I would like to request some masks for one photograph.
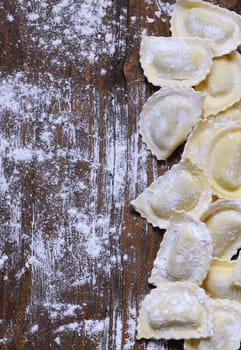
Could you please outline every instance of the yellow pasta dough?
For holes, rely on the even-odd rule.
[[[210,234],[205,224],[201,223],[198,219],[183,212],[184,213],[176,213],[171,217],[170,224],[164,236],[155,260],[151,275],[148,282],[156,286],[165,281],[188,281],[194,283],[201,284],[203,280],[206,276],[209,268],[212,257],[212,244]]]
[[[212,239],[213,251],[213,256],[218,258],[230,260],[237,252],[238,249],[241,248],[241,200],[218,200],[211,204],[208,210],[202,215],[201,219],[206,225],[210,233]]]
[[[241,199],[241,120],[238,120],[235,113],[233,120],[228,112],[226,118],[224,112],[221,118],[217,117],[206,120],[200,121],[191,134],[185,146],[182,158],[183,160],[188,159],[205,171],[211,181],[213,193],[219,197],[229,199],[234,198]],[[239,109],[237,113],[240,113]]]
[[[213,298],[219,298],[237,300],[235,301],[241,302],[241,287],[234,283],[233,275],[233,271],[236,265],[236,261],[234,259],[233,261],[227,260],[222,260],[214,257],[206,278],[203,284],[203,288],[206,290],[207,294]]]
[[[217,115],[219,112],[224,111],[228,108],[233,105],[241,99],[241,55],[237,52],[232,52],[231,54],[214,59],[211,71],[205,80],[195,87],[197,91],[204,92],[206,95],[204,100],[203,109],[203,117],[207,117],[211,115]]]
[[[171,23],[171,31],[173,36],[183,36],[207,38],[211,41],[215,56],[222,56],[236,49],[241,43],[241,16],[236,13],[204,1],[198,0],[177,0],[172,14]]]
[[[171,339],[181,339],[205,337],[213,335],[212,326],[212,309],[210,301],[204,291],[195,284],[192,284],[188,282],[167,282],[152,290],[150,294],[146,296],[141,306],[138,319],[137,334],[137,339],[145,338],[162,339],[160,338]]]
[[[160,89],[149,98],[144,106],[140,115],[139,129],[143,140],[151,151],[157,158],[163,160],[167,159],[178,146],[184,142],[197,122],[202,113],[204,94],[195,91],[189,87],[176,88],[170,87]]]
[[[183,162],[171,167],[173,168],[155,181],[141,194],[134,200],[131,203],[134,207],[136,211],[140,213],[142,217],[146,218],[149,223],[160,228],[166,228],[173,213],[183,211],[189,212],[192,214],[200,217],[202,214],[208,207],[211,201],[211,189],[210,184],[205,174],[197,167],[189,162]]]
[[[159,37],[151,36],[142,36],[140,51],[140,61],[146,77],[153,84],[159,86],[193,86],[204,80],[210,71],[213,63],[213,51],[209,42],[208,39],[190,38]]]
[[[184,348],[186,350],[240,350],[241,332],[241,304],[232,300],[226,299],[218,299],[216,300],[212,300],[213,312],[213,326],[214,332],[213,336],[204,339],[186,340]]]

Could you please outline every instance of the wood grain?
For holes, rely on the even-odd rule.
[[[0,346],[2,350],[27,350],[70,349],[74,350],[113,349],[164,349],[177,350],[183,348],[182,342],[144,341],[135,341],[135,324],[140,302],[149,290],[147,281],[163,232],[148,225],[130,206],[130,200],[146,188],[157,176],[162,174],[180,159],[181,148],[166,162],[158,162],[149,154],[138,135],[138,116],[147,97],[155,90],[145,79],[139,64],[139,54],[140,36],[143,31],[153,35],[169,35],[169,16],[164,10],[159,19],[155,13],[158,9],[153,1],[119,0],[106,7],[106,14],[93,34],[81,40],[81,35],[53,43],[70,25],[67,8],[60,23],[51,21],[54,6],[61,1],[47,0],[44,16],[40,15],[45,2],[32,1],[2,0],[0,4],[0,58],[1,74],[0,101],[11,101],[9,93],[15,92],[9,108],[0,108],[0,174],[7,184],[6,189],[0,181],[0,245],[2,260],[0,292]],[[219,0],[212,2],[241,13],[240,1]],[[38,13],[38,21],[30,21],[30,14]],[[97,248],[89,251],[88,244]],[[108,40],[105,30],[112,34]],[[170,0],[166,4],[175,3]]]

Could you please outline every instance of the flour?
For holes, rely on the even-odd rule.
[[[30,330],[30,333],[34,334],[34,333],[38,332],[39,328],[40,327],[36,324],[37,325],[33,325]]]
[[[4,255],[0,257],[0,269],[2,269],[4,267],[5,263],[8,259],[8,256],[6,255]]]
[[[67,304],[61,303],[46,303],[45,302],[44,307],[49,310],[49,313],[51,320],[59,319],[63,319],[68,316],[75,316],[76,318],[76,313],[82,309],[82,306],[80,305],[65,303]]]
[[[114,305],[113,319],[85,320],[87,303],[69,304],[66,295],[83,295],[82,288],[90,288],[94,301],[96,294],[105,313],[105,296],[103,291],[112,276],[123,273],[123,262],[127,263],[133,257],[124,254],[121,239],[125,203],[136,196],[136,183],[145,188],[147,181],[146,167],[148,159],[145,147],[140,145],[137,133],[128,138],[129,126],[128,105],[120,106],[120,101],[126,93],[125,87],[112,87],[105,95],[99,94],[93,82],[83,87],[69,78],[62,78],[58,68],[75,67],[81,80],[86,78],[86,68],[83,63],[93,66],[101,58],[106,57],[108,62],[117,54],[124,55],[126,49],[125,32],[122,39],[115,37],[124,29],[127,18],[127,8],[122,8],[113,21],[109,20],[113,4],[111,0],[91,1],[56,0],[51,6],[49,1],[31,0],[16,0],[16,7],[5,17],[10,26],[18,18],[22,18],[20,41],[27,42],[31,61],[36,59],[41,68],[40,72],[31,72],[28,64],[17,71],[7,75],[0,74],[0,205],[4,216],[0,218],[1,229],[0,246],[0,267],[5,274],[4,267],[10,264],[17,267],[14,278],[18,284],[27,273],[31,271],[31,299],[26,308],[26,316],[37,314],[48,319],[54,330],[55,344],[61,345],[61,333],[85,332],[87,340],[95,339],[100,346],[108,341],[106,331],[110,327],[116,331],[113,340],[117,350],[121,349],[123,334],[123,310],[119,304]],[[132,305],[129,311],[128,330],[125,339],[126,350],[131,348],[135,336],[134,325],[136,316]],[[146,91],[132,88],[132,109],[137,110],[146,97]],[[44,334],[46,330],[34,320],[24,336]],[[112,68],[103,61],[100,75],[104,80]],[[6,327],[6,337],[0,339],[1,344],[11,341],[10,322]],[[130,185],[127,199],[126,182]],[[132,15],[131,22],[135,22],[138,18]],[[9,255],[4,253],[8,245]],[[22,222],[27,216],[29,222]],[[4,280],[9,279],[6,272]],[[102,140],[103,130],[106,137]]]
[[[161,13],[161,15],[165,15],[169,17],[171,17],[172,12],[174,7],[174,4],[168,3],[170,2],[160,0],[156,0],[156,5]]]
[[[136,313],[136,309],[134,308],[129,307],[128,312],[129,310],[129,317],[127,323],[127,334],[128,336],[123,348],[123,350],[129,350],[133,349],[135,340],[136,326],[136,319],[137,315]]]
[[[47,1],[35,0],[28,1],[30,7],[32,12],[28,13],[26,5],[22,0],[17,0],[18,9],[26,20],[26,26],[35,26],[35,34],[28,37],[35,50],[45,54],[44,60],[47,60],[54,53],[56,57],[54,64],[65,64],[65,60],[75,60],[76,65],[78,61],[85,59],[92,63],[98,60],[99,54],[112,55],[115,50],[115,39],[112,37],[113,27],[118,24],[114,22],[107,22],[105,19],[112,6],[112,0],[95,1],[91,0],[76,1],[68,0],[57,1],[54,6]],[[14,18],[13,14],[9,14],[8,18],[11,22]],[[95,35],[95,41],[89,39]],[[58,46],[58,51],[54,50]],[[36,41],[36,35],[39,40]]]
[[[155,14],[161,21],[165,23],[166,22],[169,17],[170,19],[173,10],[174,4],[171,4],[168,2],[160,0],[156,0],[156,5],[158,9],[159,10],[155,12]]]

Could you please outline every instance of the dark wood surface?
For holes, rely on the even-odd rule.
[[[155,90],[147,83],[140,68],[138,55],[141,33],[169,36],[169,5],[175,1],[162,1],[162,11],[158,11],[155,1],[112,1],[102,0],[94,5],[94,1],[26,0],[1,0],[0,5],[0,237],[0,261],[1,273],[0,296],[0,349],[5,350],[38,350],[59,349],[63,350],[122,349],[182,349],[182,342],[146,341],[135,341],[136,319],[140,303],[149,290],[147,281],[163,232],[152,228],[130,206],[130,201],[145,189],[157,176],[162,174],[180,159],[181,148],[167,162],[157,162],[146,149],[138,135],[138,117],[144,102]],[[212,2],[241,13],[241,1],[216,0]]]

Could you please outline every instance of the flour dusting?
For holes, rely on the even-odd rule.
[[[156,0],[156,5],[158,9],[158,11],[155,11],[155,15],[159,18],[160,18],[161,21],[165,23],[167,20],[167,18],[170,18],[174,7],[174,4],[170,4],[169,2],[160,0]]]
[[[117,14],[112,0],[91,1],[59,0],[55,1],[17,0],[14,7],[9,7],[4,19],[10,29],[17,23],[17,37],[24,63],[7,74],[0,73],[0,204],[1,208],[0,267],[4,274],[3,281],[8,284],[11,279],[18,286],[30,276],[29,299],[24,311],[25,323],[24,342],[37,336],[40,342],[43,334],[47,334],[49,325],[54,329],[51,346],[61,345],[64,337],[84,336],[91,346],[94,341],[101,348],[106,344],[114,344],[117,350],[121,349],[123,342],[125,350],[131,349],[135,341],[136,312],[133,304],[128,307],[127,334],[123,335],[123,296],[118,289],[113,291],[116,301],[111,300],[113,283],[123,284],[119,277],[123,275],[124,265],[132,257],[124,252],[121,237],[124,228],[124,217],[126,202],[135,197],[138,183],[144,188],[148,181],[146,171],[148,156],[144,146],[139,144],[138,133],[129,136],[130,117],[125,85],[117,85],[118,71],[113,84],[107,84],[108,89],[99,93],[103,78],[108,80],[114,69],[109,63],[119,55],[123,58],[126,50],[126,33],[127,9],[123,5]],[[145,102],[146,89],[131,88],[131,109],[138,111],[140,101]],[[0,344],[10,343],[14,338],[12,320],[2,320],[3,336],[0,340]],[[98,75],[101,79],[96,79],[96,66],[100,59],[104,67],[98,67]],[[107,330],[112,327],[115,333],[110,340]],[[99,303],[97,315],[93,306],[96,299]],[[87,314],[88,307],[93,310],[93,317]],[[113,310],[105,303],[109,299]],[[138,17],[132,16],[133,25]],[[149,17],[146,22],[152,23],[153,19]],[[137,130],[137,120],[132,127]],[[30,71],[32,66],[40,69]],[[127,183],[130,189],[126,193]],[[32,315],[39,315],[35,320]]]
[[[69,0],[63,0],[52,2],[39,0],[35,1],[31,0],[28,1],[28,7],[24,1],[17,0],[17,13],[8,13],[8,20],[12,21],[16,19],[18,11],[25,19],[24,27],[29,28],[34,28],[33,34],[25,28],[24,35],[30,35],[24,39],[29,39],[33,49],[38,51],[44,61],[52,65],[65,65],[74,60],[75,64],[87,60],[92,63],[97,62],[99,55],[113,55],[115,51],[115,39],[112,34],[113,28],[119,24],[113,20],[112,22],[106,20],[106,16],[112,11],[113,4],[111,0],[102,0],[97,2],[92,0],[75,1]],[[31,8],[30,14],[28,8]],[[95,40],[92,40],[93,36]]]
[[[3,268],[5,263],[8,259],[8,256],[6,255],[4,255],[0,257],[0,269],[2,269]]]

